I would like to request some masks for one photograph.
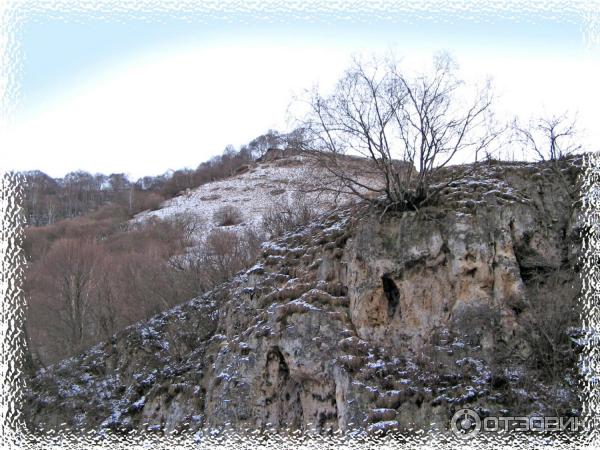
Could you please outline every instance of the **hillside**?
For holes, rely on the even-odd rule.
[[[319,433],[358,430],[362,432],[446,428],[455,410],[470,406],[481,414],[532,415],[550,412],[578,416],[581,407],[577,392],[576,343],[571,337],[577,336],[578,251],[580,243],[578,213],[563,184],[575,185],[580,158],[561,162],[560,177],[547,163],[482,165],[473,177],[447,186],[437,203],[417,211],[385,214],[361,204],[341,206],[305,227],[263,244],[260,258],[253,267],[203,295],[128,328],[82,354],[38,371],[27,383],[22,419],[31,428],[112,431],[190,432],[200,440],[209,430],[229,424],[237,429],[316,429]],[[291,194],[292,180],[308,176],[293,158],[280,165],[277,160],[259,165],[232,179],[209,185],[167,202],[160,211],[146,214],[167,215],[188,211],[209,220],[216,207],[224,202],[241,205],[246,223],[255,223],[271,198]]]
[[[311,157],[294,151],[272,149],[256,160],[239,153],[230,152],[211,162],[202,164],[181,183],[173,176],[168,186],[191,186],[169,200],[156,202],[139,214],[135,214],[145,203],[138,203],[141,194],[155,195],[153,190],[109,190],[121,200],[115,202],[101,198],[88,177],[82,175],[65,177],[74,182],[64,191],[70,194],[63,199],[67,206],[81,196],[81,207],[99,204],[96,210],[42,225],[26,227],[24,248],[28,264],[25,291],[30,306],[27,313],[28,370],[47,365],[77,354],[128,326],[197,296],[230,279],[235,273],[252,266],[260,251],[260,243],[270,236],[280,235],[288,229],[310,223],[319,214],[352,200],[352,196],[334,191],[338,188],[326,169]],[[356,168],[361,180],[371,182],[366,175],[370,166],[364,159],[344,158],[345,162]],[[30,184],[30,192],[44,192],[43,185]]]
[[[272,208],[282,204],[291,205],[300,200],[316,212],[323,212],[354,199],[348,194],[337,195],[335,191],[325,191],[321,188],[326,184],[335,189],[335,182],[328,171],[313,160],[302,153],[284,152],[279,150],[271,149],[260,159],[240,168],[234,176],[208,183],[185,192],[165,202],[156,210],[143,212],[135,216],[134,222],[142,222],[151,218],[169,219],[181,215],[192,217],[197,223],[197,238],[207,235],[220,224],[215,219],[215,215],[221,208],[228,207],[238,209],[241,214],[241,223],[231,225],[226,228],[237,232],[249,228],[261,229],[263,216]],[[369,184],[377,183],[373,177],[367,176],[368,170],[362,170],[358,178]],[[368,168],[368,161],[348,159],[348,163],[363,169]]]

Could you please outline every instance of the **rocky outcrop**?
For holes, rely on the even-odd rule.
[[[38,372],[28,383],[23,416],[29,427],[123,430],[140,429],[165,433],[205,430],[230,424],[239,429],[315,429],[320,432],[360,429],[366,431],[446,428],[454,411],[469,406],[485,414],[501,412],[524,415],[550,410],[578,414],[576,367],[572,367],[556,377],[531,364],[538,331],[532,328],[542,310],[553,311],[552,302],[567,301],[577,294],[578,213],[563,182],[575,183],[579,160],[568,160],[557,169],[544,164],[482,166],[476,175],[446,186],[437,204],[416,211],[382,214],[361,205],[339,210],[310,227],[265,245],[258,264],[215,290],[130,328],[83,354]]]

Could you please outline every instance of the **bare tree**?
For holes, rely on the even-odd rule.
[[[75,239],[61,239],[54,243],[49,252],[37,263],[39,268],[35,294],[46,307],[47,315],[46,321],[54,326],[51,332],[57,345],[62,345],[64,349],[73,353],[80,350],[88,343],[91,336],[91,330],[89,329],[91,308],[98,279],[99,262],[102,257],[101,248],[96,244]]]
[[[530,120],[527,126],[521,125],[516,117],[512,124],[513,134],[513,141],[521,144],[524,150],[533,152],[541,161],[555,161],[563,158],[580,150],[581,146],[576,143],[576,137],[578,133],[576,126],[576,117],[570,117],[568,113],[560,115],[555,115],[545,118],[541,118],[534,120]]]
[[[372,62],[355,61],[338,82],[333,94],[325,98],[314,89],[308,98],[309,114],[302,126],[305,133],[304,149],[321,159],[324,166],[339,183],[344,191],[368,199],[384,193],[390,207],[414,208],[430,200],[443,186],[432,189],[432,176],[435,171],[447,165],[459,154],[467,154],[475,159],[501,133],[487,126],[491,123],[491,94],[489,83],[475,93],[469,103],[462,88],[463,82],[457,78],[455,64],[448,55],[442,54],[435,58],[432,73],[411,78],[399,69],[397,62],[391,58],[380,60],[374,58]],[[348,154],[366,157],[369,163],[358,169],[348,162]]]
[[[91,313],[93,318],[90,323],[94,330],[95,337],[100,338],[107,339],[117,331],[125,323],[122,319],[124,314],[118,303],[120,294],[122,295],[119,291],[120,287],[116,281],[121,274],[118,271],[119,260],[108,253],[101,261],[100,269],[97,277],[98,281],[96,289],[94,289],[94,300]]]
[[[283,144],[285,140],[285,136],[280,135],[280,133],[275,130],[270,129],[264,134],[259,136],[254,139],[248,144],[248,148],[252,155],[256,158],[260,158],[266,153],[269,148],[279,148]]]
[[[528,126],[520,125],[518,119],[514,119],[512,126],[513,134],[512,141],[522,146],[524,152],[530,152],[534,154],[542,161],[547,161],[553,174],[573,201],[573,208],[579,195],[582,180],[580,178],[567,176],[564,171],[564,159],[580,151],[582,147],[577,142],[578,131],[575,117],[565,113],[535,120],[530,120]]]

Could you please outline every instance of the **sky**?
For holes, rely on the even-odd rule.
[[[131,14],[119,17],[39,15],[24,21],[16,34],[23,60],[17,79],[20,94],[8,128],[0,136],[3,167],[18,170],[41,170],[57,178],[72,170],[108,173],[123,172],[134,178],[187,167],[192,168],[222,151],[228,143],[238,147],[271,128],[287,131],[293,124],[287,110],[293,97],[316,83],[325,90],[331,88],[354,54],[382,53],[392,49],[408,68],[422,65],[438,51],[447,50],[458,62],[463,79],[474,82],[491,76],[497,96],[496,107],[500,117],[529,117],[564,112],[577,112],[585,149],[597,150],[600,137],[596,124],[600,93],[596,81],[600,76],[598,51],[587,48],[582,34],[583,18],[515,13],[481,20],[475,15],[409,15],[391,20],[382,15],[362,21],[360,13],[353,12],[345,16],[281,16],[275,21],[260,13],[242,18],[190,20],[167,16],[152,21]]]

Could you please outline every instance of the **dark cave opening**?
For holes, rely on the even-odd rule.
[[[389,274],[385,273],[387,274],[383,274],[381,278],[384,292],[388,301],[388,312],[390,320],[394,315],[397,308],[401,318],[401,310],[397,307],[399,307],[400,292],[396,284]]]

